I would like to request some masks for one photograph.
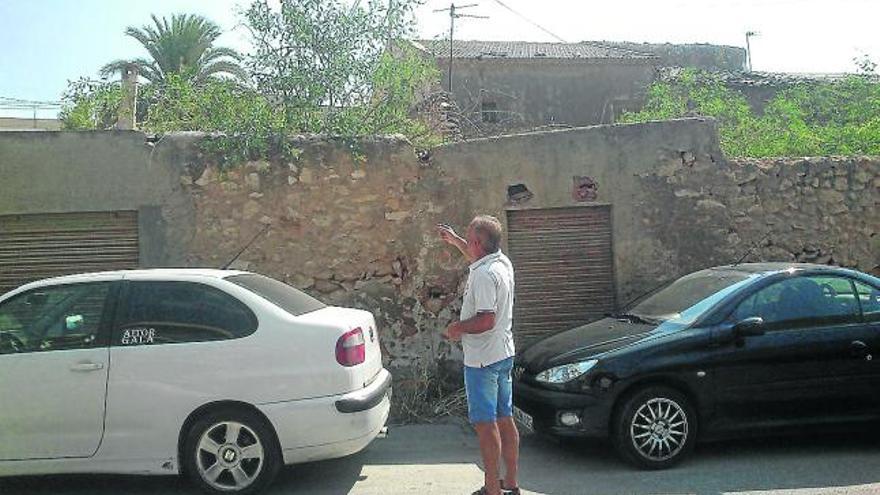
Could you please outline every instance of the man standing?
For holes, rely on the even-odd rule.
[[[514,274],[511,262],[500,250],[502,227],[499,221],[491,216],[480,215],[474,218],[467,229],[466,238],[459,237],[452,228],[445,225],[438,226],[441,238],[461,251],[471,264],[459,321],[449,325],[444,334],[446,338],[455,341],[461,340],[464,354],[464,373],[468,404],[468,415],[477,432],[485,473],[484,486],[472,495],[518,495],[517,472],[519,449],[519,435],[512,416],[512,366],[515,352],[512,331],[512,317],[514,297]],[[503,480],[499,479],[499,459],[504,461],[505,473]]]

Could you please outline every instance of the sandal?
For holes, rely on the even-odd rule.
[[[504,485],[503,480],[499,480],[499,484],[501,487],[502,495],[521,495],[521,493],[519,487],[509,488],[505,488]]]
[[[510,490],[503,488],[503,484],[501,484],[501,495],[520,495],[519,488],[515,488]],[[478,490],[472,493],[472,495],[488,495],[488,492],[484,486]]]

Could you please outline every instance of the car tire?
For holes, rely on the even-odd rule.
[[[209,494],[227,494],[246,495],[258,493],[270,484],[277,474],[282,464],[280,450],[273,429],[261,416],[249,411],[226,409],[207,414],[193,423],[186,434],[182,463],[183,470],[193,483]]]
[[[668,468],[678,463],[692,450],[697,435],[697,420],[695,412],[686,396],[675,389],[662,386],[652,386],[638,390],[624,398],[614,418],[612,441],[617,452],[627,461],[640,468],[655,470]]]

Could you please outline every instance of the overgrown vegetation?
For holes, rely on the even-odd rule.
[[[84,77],[74,81],[69,82],[67,90],[62,96],[63,106],[59,116],[65,130],[75,130],[105,129],[110,127],[115,123],[117,115],[117,109],[123,97],[120,82],[95,81]]]
[[[204,144],[207,150],[232,163],[244,160],[275,157],[290,158],[297,151],[287,148],[287,136],[302,133],[321,133],[343,137],[379,134],[404,134],[419,148],[439,143],[439,136],[411,111],[439,77],[433,61],[421,56],[406,44],[395,42],[410,33],[412,11],[418,0],[399,0],[389,3],[372,0],[351,6],[340,0],[283,0],[279,9],[267,0],[257,0],[243,13],[243,22],[252,35],[254,52],[238,59],[233,51],[209,47],[220,33],[210,21],[186,16],[174,16],[170,25],[153,17],[156,27],[130,28],[125,33],[141,41],[154,60],[136,60],[149,82],[140,88],[137,114],[139,127],[150,132],[197,130],[218,134]],[[106,129],[113,125],[122,91],[118,82],[81,80],[70,83],[61,117],[66,129]],[[169,62],[176,52],[193,58],[193,63],[175,64]],[[122,61],[106,65],[105,75],[123,66]],[[241,62],[241,67],[221,63],[224,56]],[[206,77],[224,72],[237,77]],[[189,50],[192,40],[202,40]]]
[[[295,152],[284,138],[288,133],[283,113],[255,90],[228,80],[215,80],[198,85],[177,75],[171,75],[163,86],[157,88],[144,121],[141,127],[151,132],[162,133],[177,131],[200,131],[217,134],[212,138],[202,143],[203,149],[215,156],[220,166],[239,161],[266,158],[290,159]]]
[[[461,385],[461,377],[449,371],[449,368],[436,363],[420,362],[409,368],[395,371],[393,396],[390,422],[394,424],[429,423],[445,418],[454,417],[466,417],[467,409],[467,402],[464,388]]]
[[[766,106],[760,115],[753,111],[742,94],[726,86],[718,76],[712,73],[690,70],[683,71],[675,80],[657,82],[649,88],[647,103],[641,111],[622,115],[621,122],[639,122],[670,119],[696,115],[712,116],[717,119],[722,149],[727,155],[737,157],[810,156],[880,154],[880,86],[873,76],[874,66],[869,61],[860,63],[863,73],[832,82],[805,82],[779,92]]]

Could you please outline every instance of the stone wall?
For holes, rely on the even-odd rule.
[[[0,133],[0,214],[131,209],[151,213],[142,217],[142,265],[222,267],[267,224],[271,228],[246,251],[234,266],[264,273],[306,290],[329,303],[362,307],[376,313],[389,366],[405,368],[417,360],[459,359],[459,351],[439,338],[439,333],[458,313],[466,266],[459,254],[438,240],[433,225],[444,221],[462,230],[475,213],[492,213],[506,223],[506,209],[611,204],[617,301],[623,301],[659,283],[703,267],[734,262],[755,246],[748,260],[793,260],[840,264],[869,271],[880,265],[880,158],[816,158],[769,160],[725,160],[719,149],[713,120],[690,119],[678,121],[584,128],[492,138],[448,145],[417,154],[403,138],[378,138],[355,141],[313,137],[294,138],[291,143],[302,152],[287,163],[251,162],[222,171],[198,151],[199,135],[173,134],[156,141],[137,133]],[[509,186],[518,184],[529,190],[514,204],[508,198]],[[586,180],[593,188],[590,195],[579,197],[572,190]]]
[[[252,162],[223,174],[209,166],[190,186],[196,205],[196,230],[187,264],[194,266],[221,266],[267,224],[270,228],[232,267],[266,273],[302,289],[329,303],[359,307],[373,311],[378,321],[385,355],[394,367],[409,365],[413,356],[448,355],[451,350],[435,338],[457,308],[454,294],[458,285],[461,266],[451,252],[438,246],[432,225],[449,216],[464,217],[464,213],[453,215],[452,211],[464,207],[442,192],[446,180],[439,171],[422,163],[405,140],[394,138],[359,141],[356,153],[343,141],[303,138],[292,143],[302,151],[298,159],[289,163]],[[429,267],[429,258],[457,268],[444,273]]]
[[[713,164],[694,162],[639,175],[640,180],[653,190],[642,223],[658,242],[677,255],[678,265],[686,271],[713,264],[729,263],[750,253],[745,261],[795,261],[840,265],[870,272],[880,269],[880,179],[880,161],[876,157],[842,158],[741,159]],[[683,235],[678,226],[686,222],[692,225],[686,229],[696,235]]]
[[[721,158],[712,122],[695,120],[630,126],[608,126],[486,139],[445,146],[417,156],[406,142],[397,138],[362,141],[354,152],[346,142],[321,139],[300,139],[291,143],[302,151],[297,160],[287,163],[252,162],[222,174],[210,165],[201,176],[189,178],[195,202],[197,231],[189,249],[191,266],[220,266],[267,223],[273,227],[243,255],[238,266],[278,277],[331,303],[371,309],[380,322],[385,353],[392,366],[408,366],[417,358],[458,359],[459,351],[439,338],[439,333],[458,314],[465,264],[457,252],[438,241],[434,226],[440,222],[454,224],[461,232],[476,212],[495,214],[504,222],[509,184],[523,184],[533,193],[526,207],[551,207],[577,204],[572,198],[573,176],[590,176],[598,185],[596,202],[613,204],[615,256],[619,301],[642,289],[644,284],[675,275],[680,267],[668,259],[677,255],[638,220],[649,214],[639,198],[650,195],[654,186],[638,177],[663,167],[674,167],[697,157],[707,163]]]
[[[713,121],[687,120],[661,123],[598,127],[494,138],[446,146],[417,156],[404,140],[389,138],[361,142],[355,154],[345,142],[306,138],[293,143],[304,151],[295,162],[279,164],[255,162],[222,174],[210,166],[189,186],[195,199],[197,228],[187,263],[197,266],[220,266],[265,225],[271,224],[268,234],[243,255],[238,266],[271,275],[302,288],[328,302],[371,309],[379,319],[386,356],[393,367],[412,365],[414,359],[459,359],[458,350],[439,339],[439,332],[458,314],[465,266],[457,252],[438,242],[433,226],[442,221],[462,229],[475,213],[491,213],[506,221],[508,185],[521,184],[529,188],[530,200],[515,207],[540,208],[583,204],[572,197],[573,178],[587,176],[597,185],[595,203],[612,204],[615,267],[618,301],[624,301],[652,286],[697,269],[737,261],[754,245],[749,260],[792,260],[839,264],[870,270],[880,263],[880,217],[874,213],[880,200],[880,160],[868,158],[837,159],[725,160],[718,150]]]

